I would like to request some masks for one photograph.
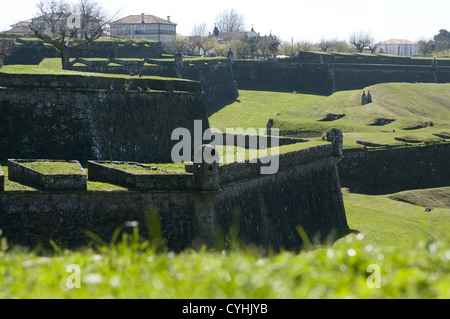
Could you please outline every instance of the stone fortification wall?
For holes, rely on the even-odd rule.
[[[148,218],[150,213],[157,214],[161,225],[161,229],[169,249],[177,251],[200,244],[214,245],[220,238],[224,245],[230,244],[228,235],[232,226],[239,227],[238,241],[276,249],[296,249],[301,247],[303,243],[296,227],[301,226],[312,239],[317,235],[325,237],[334,231],[348,231],[345,213],[335,161],[335,157],[328,147],[324,145],[322,154],[327,158],[320,158],[318,153],[308,162],[283,170],[276,174],[263,176],[222,186],[220,190],[214,189],[213,185],[218,183],[217,175],[222,172],[213,169],[208,165],[193,166],[196,186],[207,187],[196,191],[171,189],[151,191],[142,190],[110,192],[44,192],[28,192],[12,191],[0,193],[0,227],[10,242],[33,247],[39,243],[46,245],[51,238],[63,247],[74,247],[87,244],[90,239],[85,233],[87,229],[109,242],[115,230],[129,221],[138,221],[141,235],[148,237],[155,224],[155,218]]]
[[[302,226],[311,240],[316,236],[325,237],[334,231],[348,230],[348,228],[336,166],[333,157],[325,160],[320,160],[282,171],[277,174],[233,184],[223,187],[221,193],[213,201],[217,222],[225,234],[233,226],[237,226],[239,230],[239,238],[244,242],[278,249],[282,247],[288,249],[301,247],[302,242],[296,226]]]
[[[194,213],[195,209],[192,199],[194,193],[184,192],[78,192],[0,192],[0,228],[10,244],[15,244],[31,247],[41,244],[45,247],[49,247],[49,240],[52,239],[62,247],[77,247],[86,245],[92,240],[86,235],[85,230],[91,231],[107,242],[111,240],[114,231],[130,221],[135,221],[139,222],[140,234],[147,239],[149,235],[147,225],[149,214],[153,212],[158,214],[167,244],[170,249],[176,251],[188,247],[193,241],[197,224]]]
[[[3,171],[0,165],[0,192],[4,191],[5,187],[4,189],[5,177]]]
[[[244,163],[236,163],[226,164],[219,167],[220,185],[225,185],[241,181],[252,179],[261,175],[261,168],[271,165],[276,158],[278,158],[279,164],[279,171],[283,171],[294,167],[316,161],[320,159],[336,156],[334,148],[331,144],[323,144],[325,145],[308,148],[303,150],[286,153],[278,156],[270,156],[261,160],[256,163],[252,163],[248,160]]]
[[[96,41],[73,52],[71,58],[159,58],[162,53],[161,43],[149,41],[112,41]],[[54,47],[39,40],[32,40],[17,38],[14,50],[10,56],[5,60],[5,64],[26,64],[30,65],[39,64],[44,58],[56,58],[61,56]]]
[[[274,61],[235,61],[233,65],[233,72],[239,89],[248,90],[263,90],[270,91],[293,92],[295,91],[316,94],[327,94],[332,90],[333,82],[329,74],[329,70],[327,66],[318,64],[316,65],[311,64],[289,63],[285,62],[281,63]]]
[[[368,86],[380,83],[396,82],[421,83],[450,83],[450,66],[439,65],[436,69],[429,60],[429,65],[358,64],[344,63],[303,63],[290,59],[289,62],[275,61],[235,61],[233,68],[236,81],[240,89],[293,92],[293,91],[318,94],[331,94],[340,90],[362,89]]]
[[[61,89],[32,89],[9,88],[0,90],[0,155],[1,159],[16,158],[54,158],[68,160],[76,159],[82,161],[95,159],[103,160],[135,161],[152,163],[171,162],[171,150],[176,143],[170,139],[174,129],[182,127],[193,132],[195,120],[202,120],[204,130],[208,128],[209,124],[204,107],[203,95],[199,93],[179,92],[154,92],[122,90],[65,88]],[[41,82],[42,76],[37,80],[33,75],[29,81]],[[92,77],[82,82],[95,82],[96,78]],[[121,84],[125,84],[124,79],[118,79]],[[57,77],[56,80],[63,81]]]
[[[113,163],[115,162],[101,161],[88,161],[88,168],[89,180],[94,181],[106,182],[112,184],[144,190],[171,190],[178,191],[195,190],[194,174],[184,173],[171,174],[167,173],[152,174],[151,168],[147,174],[135,174],[122,170],[112,168],[103,164]],[[137,163],[128,163],[122,162],[121,165],[141,165]]]
[[[93,72],[113,74],[129,74],[130,70],[135,75],[141,73],[146,76],[157,76],[192,80],[200,82],[202,88],[205,96],[205,106],[208,113],[213,112],[228,103],[235,101],[239,95],[232,68],[230,62],[224,59],[210,60],[184,61],[182,66],[176,66],[174,62],[162,62],[158,60],[147,59],[140,61],[129,61],[117,59],[106,61],[100,61],[96,62],[81,60],[87,66],[73,66],[74,70],[86,72]],[[110,66],[111,62],[116,65]]]
[[[354,54],[342,53],[306,52],[301,50],[297,57],[280,60],[281,61],[301,63],[324,64],[352,64],[371,65],[375,64],[384,65],[402,65],[406,66],[410,65],[417,66],[431,66],[435,63],[439,66],[450,66],[450,60],[446,59],[437,59],[436,63],[434,59],[426,58],[409,57],[378,54],[369,54],[361,53],[363,54],[355,53]]]
[[[342,186],[347,187],[354,193],[372,194],[374,195],[395,193],[406,190],[430,188],[450,186],[450,172],[449,168],[450,148],[450,144],[442,144],[438,145],[432,145],[423,147],[395,148],[388,150],[355,152],[351,153],[346,153],[342,161],[339,162],[338,167]]]
[[[13,181],[42,190],[55,191],[61,191],[65,190],[74,191],[87,191],[87,177],[84,170],[78,161],[71,161],[69,162],[78,165],[79,174],[44,174],[28,167],[22,164],[33,162],[38,162],[43,160],[29,159],[27,160],[8,160],[8,178]],[[49,160],[44,160],[47,162],[63,162],[65,161]]]
[[[200,83],[195,81],[176,79],[142,78],[134,77],[107,77],[72,75],[44,75],[16,74],[0,73],[0,86],[8,88],[27,89],[44,89],[48,90],[77,89],[110,91],[158,91],[173,92],[177,91],[181,92],[202,93],[202,89]]]
[[[381,83],[399,82],[416,83],[445,83],[450,82],[450,67],[440,67],[438,71],[429,66],[375,65],[350,65],[342,64],[330,66],[330,76],[333,80],[333,90],[336,91],[357,89],[361,89],[368,86]]]

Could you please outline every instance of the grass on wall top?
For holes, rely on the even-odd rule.
[[[30,168],[39,172],[46,175],[51,175],[55,174],[60,175],[81,175],[85,172],[80,170],[78,163],[62,162],[38,161],[34,162],[20,162],[20,164],[26,167]]]
[[[46,58],[38,65],[6,65],[0,68],[0,73],[19,74],[26,74],[49,75],[77,75],[89,77],[97,77],[120,78],[129,78],[129,75],[98,73],[84,72],[68,70],[62,70],[62,64],[60,58]],[[169,80],[186,81],[190,82],[192,80],[173,78],[154,76],[143,76],[142,79]]]

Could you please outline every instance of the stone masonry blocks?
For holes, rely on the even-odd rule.
[[[4,182],[5,180],[3,171],[0,165],[0,192],[3,191],[4,191]]]
[[[78,161],[43,160],[27,159],[28,160],[16,159],[10,159],[8,162],[8,173],[9,179],[27,185],[37,188],[38,190],[49,191],[87,191],[87,176],[83,168]],[[31,163],[36,162],[72,163],[78,166],[79,174],[46,174],[33,169],[22,164]]]

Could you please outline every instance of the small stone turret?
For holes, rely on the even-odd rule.
[[[370,92],[371,91],[368,91],[367,98],[367,104],[373,103],[372,102],[372,96]]]
[[[179,51],[175,56],[175,61],[174,59],[175,65],[176,67],[181,68],[183,67],[183,56]]]
[[[343,155],[343,134],[341,130],[336,129],[332,129],[332,130],[326,132],[326,138],[328,142],[332,142],[332,143],[334,147],[334,155],[338,157],[342,157]]]
[[[0,192],[4,191],[4,174],[2,169],[0,165]]]
[[[235,61],[234,60],[234,54],[231,49],[230,47],[228,54],[227,52],[227,57],[230,61],[231,62]]]
[[[201,191],[208,192],[219,192],[219,164],[220,158],[219,154],[213,146],[209,145],[203,145],[195,150],[195,160],[193,170],[196,188]]]
[[[366,105],[368,103],[367,98],[365,91],[363,91],[363,94],[361,100],[361,105]]]

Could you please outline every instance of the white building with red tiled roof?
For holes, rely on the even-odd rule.
[[[167,17],[167,20],[151,15],[146,15],[143,13],[140,15],[131,15],[113,22],[110,25],[110,31],[111,37],[135,39],[139,39],[154,40],[162,43],[163,44],[170,44],[174,39],[176,35],[176,30],[177,24],[170,21],[170,16]]]
[[[380,53],[387,54],[402,56],[415,56],[419,55],[419,48],[418,44],[408,40],[404,39],[391,39],[377,44],[377,48],[376,53]]]

